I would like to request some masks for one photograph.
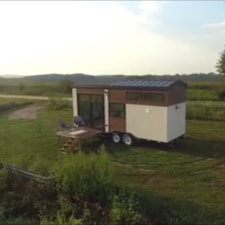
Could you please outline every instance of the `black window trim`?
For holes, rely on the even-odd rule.
[[[165,95],[163,93],[153,92],[147,92],[143,93],[143,99],[144,101],[159,102],[164,102],[165,100]],[[162,100],[158,101],[160,100],[156,101],[158,100],[154,100],[146,99],[146,95],[149,94],[158,95],[162,96]]]
[[[110,102],[109,105],[109,115],[110,117],[121,118],[125,118],[125,113],[126,115],[125,110],[126,110],[125,103],[117,102]],[[112,110],[111,109],[111,105],[113,105],[114,104],[119,104],[123,106],[123,116],[112,116],[111,114]]]
[[[126,92],[126,100],[137,101],[143,101],[144,99],[143,92],[128,91],[127,91]],[[139,94],[141,97],[141,99],[136,99],[128,98],[129,93],[130,94]]]

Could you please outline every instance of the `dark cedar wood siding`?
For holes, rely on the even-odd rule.
[[[184,102],[186,101],[186,88],[184,86],[177,84],[176,84],[168,90],[168,105],[172,105]]]
[[[126,132],[126,127],[125,118],[109,117],[109,132],[118,131],[122,132]]]
[[[104,94],[104,89],[100,89],[99,87],[99,89],[95,88],[97,89],[89,88],[91,89],[85,88],[77,88],[77,93],[80,94]]]
[[[124,103],[126,101],[125,98],[125,91],[123,90],[110,90],[109,88],[109,102],[117,102]]]
[[[109,131],[111,132],[115,131],[126,132],[126,125],[125,118],[110,117],[109,115]],[[109,103],[125,103],[125,92],[122,90],[109,90]]]
[[[118,102],[132,104],[147,105],[151,105],[166,106],[167,104],[167,96],[166,98],[167,93],[165,92],[156,91],[138,90],[109,90],[109,102]],[[126,100],[126,92],[133,92],[150,93],[160,93],[164,95],[165,101],[166,102],[155,102],[140,100]]]

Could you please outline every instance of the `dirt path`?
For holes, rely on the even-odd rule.
[[[10,95],[0,94],[0,98],[4,98],[19,99],[26,99],[41,100],[49,100],[49,97],[45,96],[37,96],[21,95]],[[61,99],[66,100],[72,100],[72,96],[71,98],[67,97],[64,97]]]
[[[28,106],[22,109],[14,111],[14,112],[9,115],[9,120],[24,119],[35,119],[39,113],[45,110],[47,106],[47,102],[40,102]]]

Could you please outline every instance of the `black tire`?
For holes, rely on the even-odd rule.
[[[124,144],[127,146],[131,146],[132,145],[134,140],[133,141],[133,137],[129,134],[125,133],[122,138],[123,145]]]
[[[113,143],[117,144],[121,142],[121,137],[119,133],[115,132],[114,131],[111,135],[111,140],[112,138]]]

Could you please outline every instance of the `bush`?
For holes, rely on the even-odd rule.
[[[66,79],[62,80],[59,84],[59,91],[63,93],[71,93],[72,91],[73,82],[69,80]]]
[[[225,89],[221,89],[217,92],[218,100],[222,100],[220,101],[225,100]]]
[[[132,193],[122,189],[118,192],[120,193],[114,195],[112,205],[111,216],[111,220],[112,224],[123,225],[131,225],[140,224],[142,217],[140,213],[139,212],[140,208],[138,200],[136,196]]]
[[[48,108],[52,110],[60,110],[65,108],[69,108],[72,107],[71,103],[69,101],[62,98],[60,98],[50,97],[49,100],[48,104]]]
[[[224,102],[212,101],[188,101],[187,104],[187,119],[207,120],[211,120],[220,121],[225,119],[225,104]]]
[[[75,194],[81,197],[90,201],[98,203],[102,205],[106,205],[109,201],[113,188],[113,170],[107,155],[104,150],[104,148],[102,148],[99,153],[95,154],[95,153],[88,154],[88,155],[82,152],[79,152],[72,156],[66,157],[61,166],[56,169],[54,173],[54,176],[58,184],[60,184],[60,189],[67,193]]]

